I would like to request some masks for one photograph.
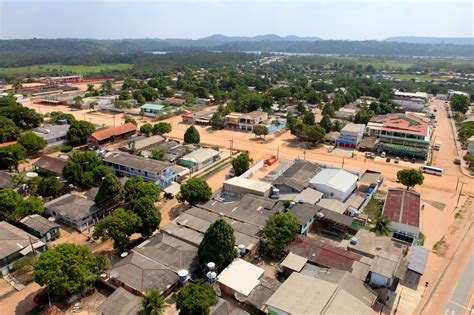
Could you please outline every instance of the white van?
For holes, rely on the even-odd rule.
[[[439,151],[441,147],[441,142],[436,142],[434,146],[434,149],[437,151]]]

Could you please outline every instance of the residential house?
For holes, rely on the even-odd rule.
[[[26,256],[34,251],[43,252],[47,250],[47,245],[36,237],[4,221],[0,221],[0,275],[7,275],[13,268],[15,262],[25,256]]]
[[[290,204],[287,211],[296,217],[300,226],[299,234],[305,235],[311,230],[317,214],[320,210],[320,208],[314,204],[304,203],[298,203],[296,204]]]
[[[244,296],[248,296],[251,292],[259,283],[260,279],[263,275],[265,270],[242,259],[236,258],[223,270],[222,270],[217,279],[219,285],[222,293],[232,296],[236,293],[240,293]]]
[[[58,237],[60,232],[59,229],[59,225],[53,221],[45,218],[38,214],[33,214],[27,216],[20,220],[20,222],[25,228],[29,232],[37,237],[43,241],[47,242],[53,240]]]
[[[182,122],[186,124],[206,125],[206,126],[211,124],[211,119],[215,112],[216,111],[200,111],[202,112],[193,113],[181,114]]]
[[[339,147],[355,149],[358,146],[359,142],[362,138],[366,128],[364,124],[353,124],[351,123],[346,125],[341,129],[339,137],[336,141],[336,145]]]
[[[357,114],[358,110],[357,108],[349,108],[343,107],[334,113],[334,117],[340,119],[347,120],[351,121],[355,116]]]
[[[36,161],[33,164],[34,169],[37,170],[58,176],[62,176],[62,172],[67,162],[65,159],[46,155],[41,157]]]
[[[241,177],[234,177],[227,180],[223,182],[223,194],[231,195],[240,197],[246,194],[253,194],[259,196],[265,197],[269,197],[273,186],[269,183],[258,180],[249,179]]]
[[[132,147],[136,150],[140,150],[140,151],[152,146],[158,145],[164,142],[165,138],[159,135],[148,136],[150,137],[143,136],[139,136],[135,137],[130,140],[129,141],[129,147],[120,149],[122,150],[124,149],[128,151],[129,148],[130,147]]]
[[[155,117],[161,112],[165,109],[165,106],[163,105],[151,103],[146,103],[140,107],[141,113],[145,116],[151,117]]]
[[[110,167],[113,169],[117,176],[134,177],[141,177],[145,180],[154,182],[162,188],[162,189],[166,187],[173,181],[178,180],[178,175],[172,164],[156,160],[146,158],[122,152],[108,152],[103,159],[105,165]]]
[[[14,183],[12,181],[12,176],[16,174],[5,171],[0,171],[0,189],[8,188],[12,188],[14,187]]]
[[[109,296],[106,299],[98,308],[102,315],[135,315],[139,314],[141,308],[141,304],[142,298],[131,293],[121,287],[119,287]]]
[[[252,111],[241,116],[239,122],[239,129],[243,130],[252,131],[253,131],[254,127],[268,119],[268,114],[267,112],[259,111]]]
[[[173,106],[181,106],[187,103],[185,99],[182,99],[171,97],[164,99],[165,102]]]
[[[67,133],[70,127],[70,124],[57,124],[55,125],[45,125],[42,127],[35,128],[33,132],[38,136],[44,139],[47,143],[47,147],[57,146],[62,144],[65,142]]]
[[[330,198],[337,199],[343,202],[353,193],[357,186],[358,176],[351,173],[342,169],[323,169],[310,180],[309,183],[310,187],[314,189],[323,193],[325,198]]]
[[[394,97],[393,101],[396,105],[400,106],[406,110],[417,111],[421,112],[428,104],[429,98],[427,93],[421,92],[411,93],[407,92],[395,91],[394,93]]]
[[[137,128],[134,124],[130,123],[126,123],[126,124],[94,132],[88,138],[88,143],[90,147],[97,147],[108,142],[113,142],[117,140],[128,138],[135,134]]]
[[[179,163],[181,165],[189,168],[196,171],[204,168],[210,165],[219,159],[220,151],[209,148],[200,148],[196,150],[181,157]]]
[[[224,117],[224,127],[226,128],[235,129],[239,129],[240,127],[240,118],[243,117],[243,113],[240,113],[234,112],[229,114]]]
[[[382,212],[382,215],[390,220],[389,227],[393,233],[393,237],[399,240],[404,241],[410,244],[417,238],[420,232],[421,218],[421,197],[420,193],[403,189],[389,189],[387,194]]]

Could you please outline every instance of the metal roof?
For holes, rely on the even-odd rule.
[[[281,266],[297,272],[300,272],[303,268],[308,260],[307,258],[294,254],[290,251],[289,253],[281,263]]]
[[[385,201],[382,214],[387,217],[390,221],[394,222],[398,222],[404,224],[416,227],[420,226],[421,195],[419,193],[412,191],[408,191],[404,189],[389,189]]]
[[[336,190],[343,192],[345,192],[352,187],[354,183],[358,181],[358,176],[351,173],[342,169],[323,169],[315,176],[309,182],[314,185],[324,185]]]
[[[221,153],[218,151],[213,149],[207,148],[201,148],[199,149],[194,151],[181,157],[181,160],[191,161],[197,163],[202,163],[219,155]]]
[[[138,314],[140,309],[141,297],[136,296],[130,293],[123,288],[119,286],[99,307],[99,309],[103,315],[134,315]]]
[[[161,111],[166,107],[163,105],[150,103],[146,103],[139,108],[143,109],[147,109],[152,110]]]
[[[38,242],[38,239],[34,236],[4,221],[0,221],[0,259],[9,256],[14,253],[18,252],[30,245],[30,240],[33,242]]]
[[[264,273],[264,269],[256,266],[246,261],[239,258],[237,258],[219,274],[217,281],[222,284],[233,290],[242,294],[248,296],[253,289],[259,284],[259,279]]]
[[[423,275],[427,262],[430,250],[426,248],[421,246],[413,246],[413,250],[411,255],[409,259],[408,269],[413,271],[421,275]]]
[[[59,226],[57,223],[49,221],[49,220],[43,217],[38,214],[33,214],[23,218],[20,222],[21,223],[26,226],[42,234],[44,234],[48,233],[51,229],[58,228]]]
[[[227,184],[228,185],[236,187],[242,187],[251,190],[257,191],[263,193],[267,192],[272,186],[270,183],[241,177],[234,177],[224,181],[224,188]]]
[[[167,168],[171,168],[173,165],[167,162],[160,161],[146,158],[135,155],[130,154],[121,152],[110,152],[105,156],[104,161],[107,162],[124,166],[130,167],[143,172],[148,172],[158,174],[163,170]]]
[[[277,178],[272,182],[276,186],[281,185],[285,185],[299,192],[300,192],[308,186],[310,181],[321,169],[318,165],[307,161],[302,160],[298,160],[290,167]]]

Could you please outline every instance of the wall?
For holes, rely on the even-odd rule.
[[[254,165],[248,170],[244,173],[239,176],[240,177],[244,178],[248,178],[259,170],[263,167],[265,162],[264,160],[261,160]]]

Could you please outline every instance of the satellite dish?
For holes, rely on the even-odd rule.
[[[119,255],[121,256],[119,257],[124,258],[128,256],[128,252],[124,252]]]
[[[26,175],[26,177],[31,178],[33,178],[38,177],[38,173],[34,172],[27,172]]]
[[[56,220],[56,218],[54,217],[50,217],[49,216],[48,221],[53,222],[57,221]]]

